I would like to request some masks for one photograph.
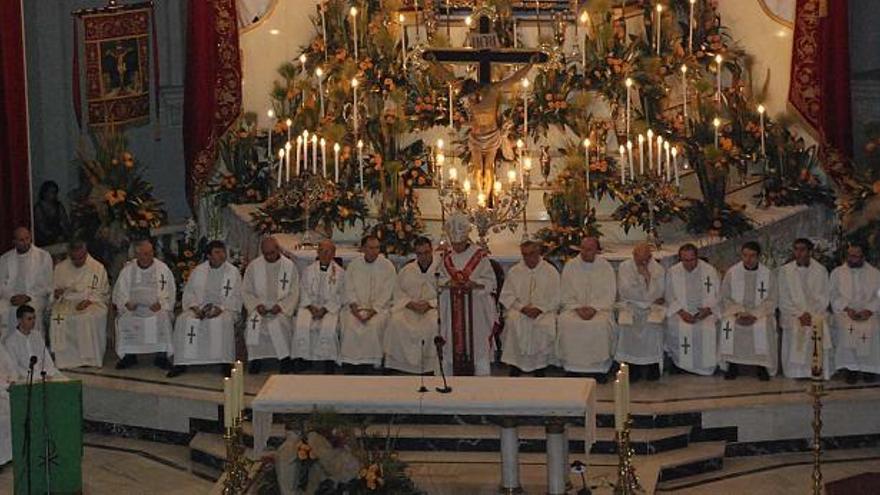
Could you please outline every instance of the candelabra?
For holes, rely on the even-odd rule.
[[[491,196],[487,199],[483,193],[478,193],[476,204],[469,204],[468,199],[470,189],[454,179],[447,181],[445,186],[440,182],[439,195],[442,216],[457,211],[465,214],[470,222],[477,230],[480,246],[488,250],[488,236],[490,232],[498,233],[505,229],[515,231],[521,216],[525,222],[524,215],[528,201],[530,181],[528,173],[524,173],[518,185],[515,179],[509,181],[509,186],[505,188],[501,187],[501,183],[496,181],[494,190]]]
[[[814,344],[809,393],[813,401],[813,414],[812,427],[813,431],[812,450],[813,457],[812,486],[812,494],[817,495],[822,495],[822,484],[821,459],[822,449],[821,445],[822,417],[822,396],[824,396],[823,367],[822,349],[823,331],[820,324],[813,327],[813,339]]]
[[[245,450],[243,442],[242,425],[242,420],[240,416],[233,420],[233,425],[225,429],[224,437],[226,449],[226,459],[224,467],[224,476],[223,495],[237,495],[245,493],[248,483],[248,468],[251,462],[245,455]]]
[[[616,438],[618,454],[618,478],[613,491],[614,495],[630,495],[644,493],[632,462],[632,458],[634,453],[630,445],[630,435],[632,423],[631,417],[628,414],[623,429],[616,433]]]

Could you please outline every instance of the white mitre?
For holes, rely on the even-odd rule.
[[[466,215],[460,212],[458,212],[453,214],[448,218],[444,227],[444,230],[449,241],[453,243],[461,242],[465,242],[469,240],[469,236],[471,229],[471,225]]]

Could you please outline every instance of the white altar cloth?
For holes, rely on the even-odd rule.
[[[434,390],[443,382],[437,377],[426,377],[425,382],[430,392],[422,393],[417,391],[420,383],[418,377],[389,376],[277,375],[269,378],[252,402],[254,433],[254,452],[257,457],[265,450],[273,413],[291,413],[308,414],[317,409],[331,409],[338,414],[411,414],[438,415],[475,415],[505,417],[523,416],[557,418],[585,417],[585,453],[589,452],[595,438],[596,385],[594,380],[585,378],[469,377],[448,377],[452,393],[442,394]]]

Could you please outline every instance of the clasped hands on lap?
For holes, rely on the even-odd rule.
[[[206,319],[212,319],[218,317],[222,312],[222,308],[218,307],[213,304],[209,303],[201,307],[195,306],[190,307],[190,309],[194,314],[196,318],[201,320]],[[151,306],[152,311],[158,311],[155,309]],[[154,306],[158,306],[157,302]]]
[[[873,312],[869,310],[855,310],[848,307],[844,310],[851,320],[860,322],[869,320],[873,316]]]
[[[681,308],[677,313],[680,318],[686,323],[691,324],[695,324],[703,320],[712,315],[712,310],[709,308],[699,308],[697,313],[691,313]],[[737,321],[739,322],[739,318]],[[749,325],[752,323],[748,323]]]
[[[363,324],[365,324],[377,314],[375,310],[371,308],[360,308],[357,304],[353,303],[350,306],[351,313],[355,316],[355,318]]]
[[[273,316],[280,314],[282,311],[281,305],[276,304],[270,308],[267,308],[265,305],[261,304],[255,308],[257,313],[262,317]]]
[[[426,301],[412,301],[407,303],[405,307],[410,310],[421,315],[423,315],[434,308]]]

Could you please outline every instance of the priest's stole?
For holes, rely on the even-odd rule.
[[[30,478],[30,493],[77,494],[82,492],[82,477],[81,466],[83,450],[82,419],[82,384],[78,381],[49,382],[44,385],[38,381],[34,383],[28,400],[28,387],[24,385],[12,385],[10,391],[14,480],[14,494],[26,495],[28,491],[28,478]],[[26,424],[29,400],[30,404],[30,438]]]

